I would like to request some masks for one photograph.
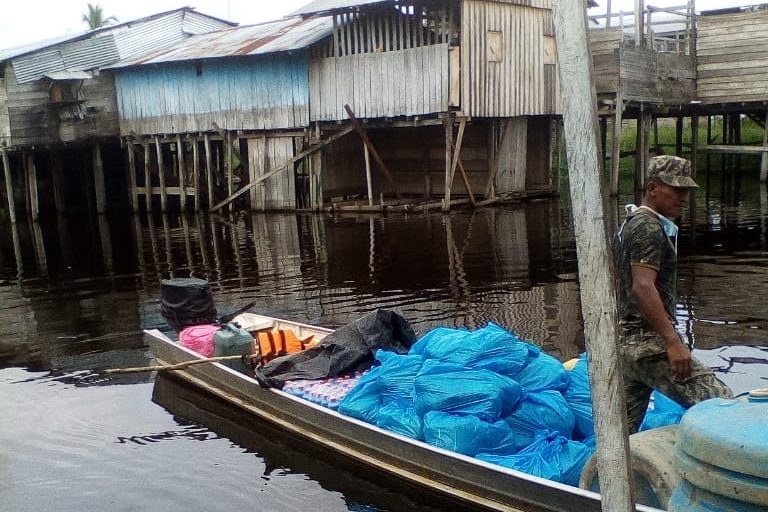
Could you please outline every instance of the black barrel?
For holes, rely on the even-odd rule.
[[[188,326],[194,325],[216,323],[216,311],[210,286],[207,281],[195,278],[175,278],[161,281],[161,314],[172,328],[178,332]]]

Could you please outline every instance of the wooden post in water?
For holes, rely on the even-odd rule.
[[[37,179],[36,167],[34,159],[34,152],[29,151],[25,153],[25,163],[27,179],[28,189],[29,210],[33,220],[37,220],[39,216],[39,201]]]
[[[152,212],[152,186],[150,160],[150,147],[149,142],[143,140],[144,160],[145,190],[145,194],[146,212]]]
[[[176,134],[176,139],[177,161],[178,169],[180,198],[180,207],[181,211],[186,211],[186,206],[187,195],[186,186],[186,177],[185,162],[183,152],[183,145],[180,134]]]
[[[128,185],[130,189],[129,193],[131,212],[138,212],[138,196],[136,188],[136,174],[135,149],[132,140],[126,141],[126,145],[128,160]]]
[[[618,195],[620,167],[622,132],[623,99],[620,89],[616,96],[614,108],[615,110],[614,115],[611,153],[611,177],[610,194],[614,196]]]
[[[193,184],[192,182],[194,197],[194,211],[197,212],[200,210],[200,193],[199,186],[200,182],[199,169],[199,150],[197,137],[192,137],[192,146],[193,152],[192,156],[193,160]]]
[[[675,142],[676,146],[675,151],[676,156],[683,157],[683,119],[682,115],[678,115],[676,119]]]
[[[208,205],[209,210],[214,205],[213,186],[212,159],[210,140],[207,132],[204,136],[205,167]]]
[[[451,169],[452,159],[453,135],[453,119],[448,115],[444,120],[445,138],[445,176],[444,199],[442,210],[446,212],[450,210],[451,193],[452,183]]]
[[[95,141],[92,150],[93,169],[94,189],[97,213],[102,214],[106,212],[106,199],[104,175],[104,171],[100,145],[97,141]]]
[[[49,152],[49,159],[51,175],[51,187],[53,192],[55,209],[59,214],[65,210],[64,200],[64,180],[62,166],[62,160],[61,155],[58,151],[51,149]]]
[[[587,19],[585,3],[566,0],[554,0],[553,16],[560,72],[572,208],[577,251],[581,301],[592,391],[597,447],[597,462],[601,485],[602,511],[625,512],[634,510],[628,457],[629,451],[623,383],[617,341],[617,315],[614,267],[606,231],[606,217],[602,194],[595,90],[592,72],[592,62],[587,43]]]
[[[155,136],[155,141],[157,160],[160,190],[161,200],[161,212],[166,213],[167,211],[167,195],[165,183],[165,174],[163,162],[161,142],[160,141],[159,136]]]
[[[7,152],[4,148],[0,148],[0,156],[2,160],[2,164],[4,169],[4,174],[6,189],[8,199],[9,215],[12,225],[16,223],[16,216],[14,196],[9,158],[8,157]]]
[[[760,182],[765,184],[768,177],[768,152],[765,151],[768,150],[768,112],[766,112],[766,118],[764,122],[763,148],[764,150],[762,154],[760,172]]]
[[[364,153],[365,169],[367,189],[368,201],[368,205],[371,206],[373,205],[372,188],[372,181],[370,159],[370,153],[367,145],[363,144]]]

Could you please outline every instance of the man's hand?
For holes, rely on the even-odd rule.
[[[678,379],[685,379],[691,375],[691,355],[690,351],[683,343],[679,335],[675,334],[674,338],[666,339],[666,344],[667,354],[672,370],[673,378]]]

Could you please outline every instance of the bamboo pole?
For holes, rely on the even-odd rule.
[[[6,189],[6,193],[8,198],[9,214],[10,220],[12,224],[16,224],[16,216],[14,196],[11,173],[10,164],[7,152],[3,147],[0,151],[0,156],[2,160],[2,164],[4,169],[4,174]]]
[[[601,188],[598,121],[595,107],[597,103],[587,33],[588,21],[584,3],[565,0],[554,0],[553,16],[560,73],[572,209],[577,252],[581,300],[588,357],[597,442],[597,462],[601,485],[601,510],[608,512],[634,511],[629,464],[629,450],[623,382],[617,343],[617,315],[614,267],[606,230],[606,216]]]
[[[193,365],[232,360],[239,360],[243,358],[258,359],[261,355],[256,354],[252,355],[241,355],[219,356],[202,359],[197,359],[169,365],[152,365],[141,367],[136,367],[109,369],[102,370],[102,373],[109,374],[118,374],[137,373],[157,371],[167,371],[183,369]]]

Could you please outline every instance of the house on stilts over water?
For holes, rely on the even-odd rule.
[[[11,221],[16,222],[16,208],[25,209],[34,220],[41,210],[63,211],[76,205],[87,204],[100,213],[104,213],[108,201],[125,201],[123,154],[119,145],[119,126],[113,74],[101,71],[109,64],[180,41],[192,35],[233,26],[232,23],[202,14],[185,7],[122,23],[107,26],[76,35],[70,35],[30,45],[0,51],[0,163],[3,169],[4,189]]]
[[[449,209],[450,205],[553,192],[552,171],[560,101],[550,0],[315,0],[286,19],[195,36],[165,50],[123,60],[113,66],[120,119],[120,133],[127,147],[132,205],[150,207],[159,195],[163,210],[170,204],[216,211],[240,201],[254,210],[409,208],[415,203]]]

